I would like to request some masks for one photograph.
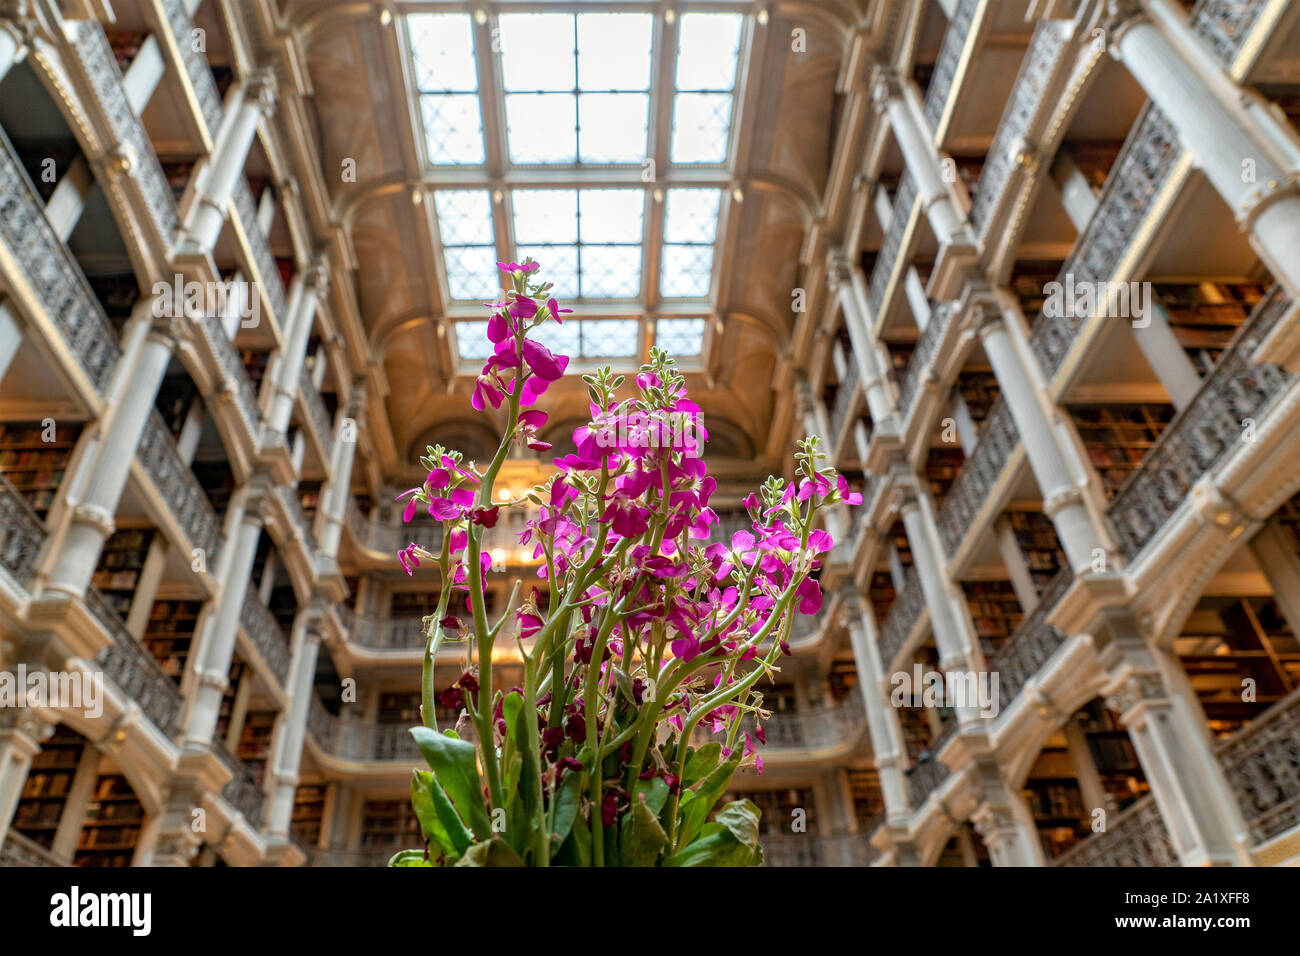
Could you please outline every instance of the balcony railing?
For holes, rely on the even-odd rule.
[[[1202,0],[1191,12],[1189,19],[1192,28],[1210,48],[1225,67],[1232,64],[1247,38],[1252,31],[1259,16],[1269,4],[1264,0]]]
[[[130,163],[130,183],[134,184],[157,232],[162,251],[169,250],[180,226],[175,199],[151,142],[128,100],[117,60],[103,30],[96,20],[75,21],[69,29],[69,36],[91,87],[99,111],[103,116],[109,132]]]
[[[867,842],[871,832],[849,834],[827,835],[783,833],[759,836],[759,842],[763,851],[763,865],[771,867],[869,866],[879,853]]]
[[[923,331],[912,354],[900,391],[898,403],[901,417],[904,422],[909,420],[914,405],[920,394],[922,383],[930,370],[939,346],[943,341],[957,309],[957,302],[948,302],[937,306],[932,312],[930,320]]]
[[[778,711],[763,721],[766,743],[760,750],[760,755],[774,749],[787,750],[819,750],[847,743],[857,738],[865,726],[865,710],[860,690],[855,687],[840,701],[830,706],[813,707],[794,711]],[[741,730],[752,733],[754,721],[750,715],[741,720]],[[705,740],[721,738],[704,735],[701,739]]]
[[[828,453],[833,454],[838,445],[844,424],[855,404],[859,378],[859,372],[856,361],[850,358],[846,374],[838,389],[833,406],[830,411],[829,422],[831,433],[828,437],[832,448],[828,449]]]
[[[989,659],[988,671],[999,675],[999,694],[1004,702],[1012,702],[1028,680],[1038,673],[1055,652],[1065,641],[1065,636],[1047,620],[1073,581],[1073,571],[1067,567],[1061,570],[1045,588],[1036,607],[1015,629],[1009,641]]]
[[[229,804],[241,813],[252,828],[257,828],[260,824],[265,801],[265,793],[257,782],[252,769],[220,743],[214,741],[213,750],[226,768],[231,771],[232,776],[222,789],[222,796]]]
[[[932,133],[938,130],[968,38],[975,14],[979,8],[981,0],[959,0],[946,30],[925,97],[924,114]]]
[[[1228,781],[1236,793],[1239,805],[1256,843],[1262,843],[1300,824],[1300,691],[1296,691],[1251,722],[1234,736],[1219,746],[1218,755]]]
[[[890,671],[915,627],[925,606],[923,593],[916,570],[912,567],[907,572],[904,584],[889,611],[881,628],[879,641],[880,661],[883,671]]]
[[[899,258],[903,250],[903,240],[917,195],[917,187],[911,174],[905,171],[897,189],[893,206],[893,215],[883,243],[873,267],[868,289],[868,302],[871,322],[878,324],[881,320],[881,311],[885,304],[885,296]]]
[[[317,698],[313,696],[308,714],[308,729],[319,747],[326,753],[337,758],[358,761],[420,761],[420,752],[410,733],[410,723],[365,723],[343,719],[329,714]]]
[[[1178,866],[1179,862],[1171,843],[1168,831],[1152,796],[1147,795],[1115,817],[1106,831],[1089,837],[1070,849],[1052,864],[1061,867],[1159,867]]]
[[[1005,467],[1009,457],[1019,441],[1019,434],[1009,408],[999,395],[984,423],[975,448],[952,485],[937,516],[938,531],[946,553],[953,556],[981,508],[986,504],[990,491]]]
[[[284,510],[297,535],[301,537],[304,546],[309,554],[315,553],[316,544],[312,528],[302,508],[297,492],[295,488],[281,486],[276,488],[276,493],[280,500]]]
[[[314,848],[307,851],[307,865],[315,867],[385,867],[388,861],[398,850],[413,848],[403,845],[395,845],[390,847],[372,847],[353,850],[338,848]]]
[[[127,630],[121,618],[107,603],[101,594],[92,587],[87,592],[85,601],[88,608],[115,641],[95,658],[92,667],[97,667],[119,688],[125,697],[134,702],[164,735],[170,738],[175,732],[183,701],[174,683],[161,669],[152,655]]]
[[[300,376],[300,387],[311,421],[325,455],[329,455],[331,450],[333,426],[330,417],[319,391],[304,368]]]
[[[1162,112],[1149,102],[1144,108],[1114,163],[1095,211],[1058,275],[1062,283],[1072,274],[1074,284],[1113,281],[1116,269],[1183,151],[1175,129]],[[1033,326],[1031,346],[1049,378],[1053,377],[1064,361],[1080,328],[1090,316],[1076,315],[1070,309],[1068,314],[1050,316],[1041,311]]]
[[[914,810],[921,807],[932,793],[950,776],[950,769],[939,760],[932,757],[915,763],[909,770],[906,778],[911,806]]]
[[[33,574],[40,551],[46,537],[46,530],[40,519],[6,477],[0,474],[0,563],[20,585],[25,587]]]
[[[33,188],[21,163],[7,137],[0,130],[0,236],[24,280],[41,303],[48,317],[58,330],[68,351],[100,396],[105,392],[121,355],[116,334],[78,265],[46,219],[43,201]]]
[[[194,49],[194,24],[187,12],[183,0],[158,0],[167,18],[167,24],[182,60],[186,77],[196,99],[201,115],[206,123],[210,136],[214,141],[223,116],[221,98],[206,57]]]
[[[245,597],[240,616],[241,624],[249,640],[281,686],[285,688],[289,673],[291,660],[289,644],[277,620],[268,608],[262,604],[255,593],[248,593]]]
[[[972,201],[970,219],[981,242],[986,238],[1017,165],[1017,154],[1041,110],[1052,107],[1055,102],[1044,94],[1047,85],[1068,46],[1072,31],[1072,22],[1067,20],[1039,20],[983,168]]]
[[[7,867],[65,867],[71,865],[60,859],[39,844],[10,828],[0,849],[0,868]]]
[[[220,321],[214,317],[205,317],[199,324],[204,339],[214,356],[223,382],[246,428],[256,443],[259,439],[260,415],[257,399],[245,366]]]
[[[423,649],[427,641],[426,628],[421,618],[406,618],[378,619],[352,616],[348,637],[349,641],[365,648],[384,650],[408,650]]]
[[[392,525],[373,516],[367,518],[352,499],[347,508],[347,522],[355,541],[368,550],[395,556],[397,551],[412,541],[435,554],[441,549],[442,525],[419,517],[409,525]]]
[[[1298,377],[1275,366],[1250,361],[1257,343],[1265,337],[1292,305],[1281,288],[1275,286],[1256,308],[1204,381],[1191,402],[1177,415],[1111,502],[1108,511],[1126,556],[1131,559],[1140,553],[1177,509],[1195,482],[1242,444],[1246,420],[1255,421],[1265,415],[1274,402]]]
[[[254,265],[258,271],[260,281],[265,289],[275,317],[282,327],[288,318],[285,292],[278,266],[258,219],[257,210],[251,191],[246,181],[241,179],[234,192],[233,198],[236,214],[251,250]]]
[[[212,567],[220,546],[220,523],[209,499],[188,465],[181,459],[170,431],[158,413],[153,411],[145,428],[137,452],[142,465],[184,532],[191,548],[204,550],[208,566]]]

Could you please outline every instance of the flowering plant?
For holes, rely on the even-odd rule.
[[[425,483],[404,493],[406,522],[422,509],[443,526],[439,553],[411,544],[398,555],[408,575],[423,562],[435,562],[444,582],[437,610],[429,617],[422,680],[422,722],[411,731],[430,768],[412,776],[412,801],[427,841],[425,849],[400,851],[390,862],[397,866],[484,865],[758,865],[758,807],[742,799],[715,811],[738,767],[763,767],[755,745],[764,741],[761,680],[779,668],[794,611],[814,615],[823,603],[815,572],[834,542],[814,521],[820,509],[839,502],[861,504],[844,479],[824,464],[815,437],[799,442],[794,482],[771,476],[744,504],[753,523],[726,542],[708,541],[718,517],[708,504],[716,486],[700,456],[707,433],[672,358],[656,347],[631,384],[607,367],[585,376],[592,420],[574,432],[575,451],[555,460],[558,472],[519,500],[494,504],[494,480],[513,444],[548,451],[539,434],[548,416],[532,406],[569,364],[529,334],[563,315],[546,283],[536,282],[537,262],[499,264],[513,288],[492,309],[486,332],[494,347],[473,388],[473,407],[507,408],[507,423],[493,459],[483,471],[441,446],[427,449]],[[520,601],[518,581],[500,620],[488,622],[484,586],[492,558],[482,550],[483,529],[495,526],[500,508],[536,507],[518,538],[532,550],[547,588]],[[523,687],[495,689],[491,664],[495,644],[513,637],[523,661]],[[454,684],[436,692],[433,661],[444,641],[466,641],[470,665]],[[455,729],[438,729],[434,700],[461,712]],[[451,611],[452,594],[466,592],[467,621]]]

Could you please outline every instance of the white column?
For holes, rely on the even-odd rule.
[[[866,305],[865,280],[860,271],[841,250],[831,254],[827,276],[839,302],[849,336],[872,423],[874,434],[897,437],[898,424],[893,395],[889,388],[886,373],[888,366],[872,332]]]
[[[1024,613],[1028,615],[1037,607],[1039,600],[1037,589],[1009,519],[1003,514],[995,524],[995,533],[998,547],[1014,591]]]
[[[1247,112],[1241,88],[1216,64],[1180,14],[1159,0],[1110,0],[1110,49],[1146,91],[1157,107],[1167,116],[1205,174],[1230,207],[1259,255],[1293,296],[1300,293],[1300,187],[1277,148],[1276,140],[1260,131],[1259,124],[1272,119],[1261,111]]]
[[[1010,295],[999,295],[1000,305],[1006,317],[990,304],[980,304],[979,331],[984,349],[1025,447],[1027,457],[1043,498],[1043,511],[1053,521],[1071,567],[1077,571],[1084,571],[1090,568],[1098,550],[1104,555],[1104,546],[1084,500],[1082,483],[1072,475],[1062,445],[1058,442],[1030,365],[1021,354],[1007,329],[1007,323],[1020,321],[1018,305]]]
[[[186,253],[203,255],[211,252],[220,233],[229,206],[262,118],[269,115],[274,107],[276,91],[274,72],[263,68],[250,76],[236,96],[234,107],[227,112],[213,151],[196,181],[197,197],[185,225],[180,247]]]
[[[265,520],[265,497],[271,493],[269,484],[262,476],[256,476],[236,493],[238,497],[230,506],[238,511],[239,518],[224,546],[233,550],[223,580],[223,586],[214,612],[209,618],[195,655],[196,683],[183,742],[188,749],[206,749],[212,741],[218,721],[222,697],[229,683],[228,678],[244,601]]]
[[[796,381],[796,386],[799,405],[798,411],[802,420],[805,435],[819,437],[821,450],[832,461],[835,455],[834,436],[830,435],[829,423],[824,404],[812,394],[811,385],[806,376],[800,373]],[[824,510],[826,529],[836,543],[845,542],[849,523],[846,505],[840,505]]]
[[[36,712],[26,707],[0,707],[0,845],[3,845],[26,783],[34,756],[40,751],[40,743],[51,736],[55,727],[37,716]]]
[[[92,742],[87,741],[70,785],[51,846],[51,853],[68,861],[73,859],[98,776],[98,767],[101,757],[100,752]]]
[[[1268,582],[1275,600],[1293,634],[1300,634],[1300,561],[1291,534],[1273,518],[1249,543],[1250,551]]]
[[[294,804],[306,725],[313,688],[317,660],[321,639],[320,607],[307,606],[299,610],[293,633],[294,648],[290,682],[291,698],[287,718],[282,724],[276,745],[274,764],[274,785],[266,830],[268,838],[287,843]]]
[[[334,430],[334,441],[331,455],[329,480],[323,491],[320,522],[317,537],[319,554],[326,559],[336,559],[344,521],[351,491],[351,479],[358,438],[365,415],[365,387],[363,379],[358,379],[352,386],[347,407]]]
[[[5,374],[12,363],[23,342],[24,328],[22,320],[8,298],[0,296],[0,381],[4,378]]]
[[[328,270],[324,259],[319,259],[298,280],[301,285],[296,307],[284,335],[285,341],[275,368],[275,389],[267,416],[268,427],[277,432],[284,434],[292,416],[294,397],[297,392],[318,303],[326,294],[328,287]]]
[[[182,320],[166,317],[154,320],[131,360],[123,380],[130,383],[106,412],[95,447],[82,466],[85,470],[76,480],[79,491],[70,502],[70,515],[46,587],[78,598],[84,595],[94,572],[104,542],[114,529],[114,518],[138,446],[178,338]],[[151,309],[148,300],[136,308]]]
[[[1077,719],[1072,715],[1062,728],[1067,747],[1067,755],[1075,772],[1080,788],[1083,805],[1091,823],[1093,812],[1098,809],[1110,813],[1111,801],[1099,773],[1085,734]]]
[[[999,867],[1013,866],[1018,867],[1045,866],[1045,860],[1040,838],[1033,817],[1020,794],[1010,792],[1004,787],[998,797],[983,803],[972,816],[972,823],[987,847],[992,864]]]
[[[29,4],[24,1],[10,4],[7,9],[0,11],[0,80],[4,79],[10,69],[25,57],[28,50],[28,44],[36,26],[28,8]]]
[[[885,679],[876,649],[878,638],[873,612],[861,600],[851,587],[843,589],[845,620],[859,677],[875,764],[877,768],[887,815],[898,823],[905,821],[909,812],[908,793],[904,771],[907,765],[906,749],[897,710],[889,703],[889,682]]]

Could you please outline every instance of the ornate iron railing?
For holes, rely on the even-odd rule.
[[[1267,413],[1273,402],[1297,377],[1276,366],[1251,362],[1255,348],[1292,305],[1280,287],[1274,287],[1260,303],[1229,345],[1190,403],[1178,414],[1112,500],[1108,511],[1125,554],[1130,560],[1140,552],[1175,511],[1198,479],[1242,444],[1253,431],[1247,425]]]
[[[946,553],[953,555],[969,529],[976,515],[987,500],[990,491],[1005,467],[1009,457],[1019,441],[1019,434],[1009,408],[999,395],[984,423],[975,448],[952,485],[939,512],[937,520],[939,534]]]
[[[240,622],[251,644],[255,647],[281,687],[286,686],[291,663],[291,653],[288,641],[276,618],[266,606],[262,604],[255,593],[247,593],[241,611]]]
[[[937,131],[956,76],[957,69],[966,45],[975,14],[982,0],[958,0],[956,8],[945,32],[940,51],[926,93],[924,104],[924,114],[931,131]]]
[[[1254,26],[1259,16],[1268,5],[1266,0],[1201,0],[1190,14],[1189,21],[1192,28],[1210,48],[1221,63],[1226,67],[1231,65]]]
[[[855,687],[841,700],[830,706],[813,707],[792,711],[777,711],[762,722],[767,743],[759,749],[760,756],[769,749],[821,749],[849,742],[857,738],[865,727],[865,710],[860,690]],[[754,721],[751,714],[741,719],[741,731],[753,733]],[[719,738],[702,735],[703,740]]]
[[[260,280],[268,295],[276,320],[282,324],[287,320],[287,302],[282,279],[275,259],[258,219],[256,204],[246,180],[241,178],[234,191],[233,198],[235,210],[247,239]]]
[[[759,842],[763,850],[763,866],[771,867],[869,866],[879,854],[868,841],[869,833],[861,833],[826,835],[785,833],[760,836]]]
[[[312,423],[326,456],[330,454],[333,436],[333,426],[328,412],[319,391],[311,379],[305,368],[301,373],[299,385]]]
[[[1295,691],[1219,746],[1218,757],[1256,843],[1261,843],[1300,824],[1300,691]]]
[[[1035,30],[982,170],[973,196],[970,217],[978,237],[982,240],[986,237],[1017,164],[1017,152],[1040,111],[1051,104],[1044,95],[1047,83],[1055,71],[1071,36],[1072,22],[1067,20],[1041,20]]]
[[[211,137],[215,139],[222,117],[222,107],[221,98],[206,58],[195,47],[195,28],[182,0],[159,0],[175,43],[180,52],[185,73]]]
[[[950,774],[949,768],[939,760],[932,758],[915,763],[909,770],[906,779],[911,805],[914,810],[921,807],[932,793],[937,789]]]
[[[60,859],[39,844],[10,828],[0,849],[0,868],[7,867],[66,867],[71,865]]]
[[[1175,129],[1162,112],[1149,102],[1144,108],[1114,163],[1095,211],[1058,275],[1062,283],[1071,275],[1075,284],[1113,281],[1115,271],[1183,150]],[[1059,369],[1072,345],[1079,329],[1090,316],[1074,314],[1074,309],[1064,309],[1060,315],[1039,314],[1032,331],[1031,346],[1049,378]]]
[[[199,323],[203,336],[214,356],[223,382],[245,426],[255,442],[259,439],[260,421],[260,412],[255,394],[245,366],[218,318],[208,316]],[[250,294],[255,295],[257,291],[250,289]]]
[[[308,865],[315,867],[385,867],[389,859],[399,850],[415,848],[397,844],[386,847],[371,847],[354,850],[339,848],[314,848],[307,851]]]
[[[42,304],[46,313],[61,335],[68,350],[99,394],[105,393],[121,355],[116,334],[78,265],[46,219],[43,201],[35,191],[7,136],[0,129],[0,237],[25,280]]]
[[[0,475],[0,563],[20,585],[25,587],[33,574],[40,551],[46,537],[46,531],[43,523],[18,491],[5,476]]]
[[[915,568],[907,570],[904,585],[890,609],[880,630],[879,647],[881,668],[887,672],[892,668],[925,607],[923,592]]]
[[[902,252],[903,239],[917,195],[917,188],[911,173],[905,172],[900,181],[893,204],[893,212],[889,227],[872,270],[867,294],[871,322],[879,322],[886,292],[898,259]]]
[[[161,496],[182,528],[192,548],[203,549],[208,566],[212,567],[220,547],[220,523],[209,499],[188,465],[181,459],[170,431],[156,410],[151,412],[137,451],[138,458]]]
[[[900,390],[898,404],[902,420],[906,423],[912,412],[914,403],[919,397],[922,382],[930,370],[933,360],[957,310],[957,302],[947,302],[939,305],[932,311],[930,320],[923,331],[911,356]]]
[[[990,658],[988,664],[989,673],[997,673],[999,696],[1003,702],[1002,711],[1017,696],[1029,678],[1037,674],[1067,638],[1047,620],[1073,581],[1073,571],[1067,567],[1061,569],[1044,590],[1036,607],[1016,627],[1009,641]]]
[[[1052,864],[1059,867],[1136,867],[1179,866],[1179,861],[1173,848],[1167,828],[1152,796],[1147,795],[1114,818],[1106,831],[1089,837],[1067,851]]]
[[[303,510],[295,488],[281,486],[276,488],[276,493],[289,520],[300,537],[309,555],[315,552],[316,544],[312,527]]]
[[[230,805],[243,814],[247,822],[255,829],[260,825],[265,801],[265,794],[262,788],[257,782],[252,769],[219,742],[214,740],[212,747],[213,751],[232,774],[231,778],[222,789],[222,796]]]
[[[832,446],[831,453],[837,445],[845,422],[856,400],[855,394],[858,388],[859,372],[855,358],[850,357],[846,374],[838,389],[833,406],[830,412],[830,432],[829,439]]]
[[[113,638],[113,643],[98,654],[92,665],[113,681],[127,698],[135,703],[166,737],[174,735],[182,706],[182,699],[174,683],[161,669],[152,655],[128,632],[122,619],[107,603],[101,594],[93,587],[86,592],[85,602],[89,610]]]
[[[406,723],[367,723],[342,719],[329,714],[314,695],[308,713],[308,730],[323,751],[340,759],[363,761],[417,761],[421,759],[419,750],[410,733],[410,725]]]

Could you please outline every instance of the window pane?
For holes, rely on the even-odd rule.
[[[489,195],[486,190],[440,190],[433,193],[441,240],[444,246],[467,245],[490,245],[494,242],[492,213]]]
[[[687,13],[681,18],[676,76],[676,87],[680,90],[730,90],[734,87],[740,40],[741,15],[731,14]]]
[[[665,244],[663,252],[663,262],[661,274],[660,292],[663,297],[700,298],[707,297],[710,286],[713,258],[713,246],[683,246]]]
[[[530,337],[541,343],[555,353],[576,356],[580,349],[580,339],[581,321],[571,318],[561,325],[549,320],[530,332]]]
[[[483,163],[485,159],[478,94],[434,94],[420,96],[429,163],[441,165],[466,165]]]
[[[576,158],[576,102],[573,94],[510,94],[505,97],[508,147],[511,161],[517,163],[573,163]]]
[[[524,258],[530,256],[541,264],[544,278],[553,283],[553,295],[560,299],[573,299],[579,295],[578,270],[578,248],[572,245],[526,245],[520,244],[514,261],[522,262]]]
[[[716,237],[721,191],[713,188],[679,188],[668,190],[665,214],[665,241],[672,243],[713,243]]]
[[[455,330],[457,347],[460,358],[467,360],[474,360],[485,359],[491,355],[494,350],[494,345],[487,337],[487,321],[463,321],[455,324]]]
[[[523,244],[568,244],[578,241],[577,210],[577,191],[569,189],[536,189],[532,190],[517,190],[512,194],[516,243]]]
[[[423,92],[447,91],[468,92],[478,89],[471,21],[467,14],[413,14],[407,18],[417,89]]]
[[[572,90],[575,86],[575,50],[574,19],[572,14],[506,14],[499,17],[503,85],[506,90]]]
[[[641,246],[583,246],[582,253],[581,293],[584,298],[633,298],[639,295],[641,272]]]
[[[579,14],[577,18],[579,88],[586,90],[648,90],[650,85],[653,17],[649,14],[591,14]]]
[[[720,163],[726,160],[731,114],[732,98],[730,94],[712,93],[677,93],[674,98],[673,126],[670,158],[673,163]]]
[[[455,300],[492,299],[499,293],[498,272],[494,247],[448,247],[444,251],[448,283],[448,294]]]
[[[618,320],[592,320],[583,323],[582,338],[582,355],[586,357],[603,357],[630,356],[637,353],[639,322],[635,320],[620,319]]]
[[[649,97],[645,93],[585,93],[578,96],[579,112],[579,157],[582,162],[595,163],[636,163],[646,158]]]
[[[580,238],[583,243],[639,243],[642,239],[642,224],[645,196],[644,191],[637,189],[583,189],[580,196]]]
[[[686,318],[684,319],[659,319],[656,323],[656,345],[664,349],[674,356],[689,356],[699,354],[702,348],[702,341],[705,328],[705,320],[701,318]]]

